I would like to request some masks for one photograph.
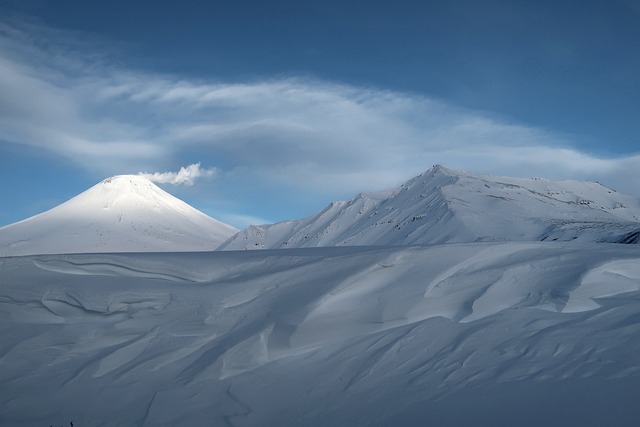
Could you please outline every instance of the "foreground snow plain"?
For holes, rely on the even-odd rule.
[[[79,426],[446,426],[474,425],[563,426],[640,426],[640,408],[637,404],[640,376],[640,246],[599,243],[511,242],[503,243],[469,243],[406,247],[345,247],[223,252],[50,255],[0,258],[0,408],[0,426],[74,425]]]

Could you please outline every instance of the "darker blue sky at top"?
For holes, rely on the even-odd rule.
[[[33,17],[52,27],[86,32],[123,47],[117,60],[130,67],[206,79],[240,81],[290,75],[307,75],[348,83],[410,92],[436,97],[460,106],[488,111],[502,117],[568,134],[587,151],[612,154],[638,151],[640,130],[640,2],[636,0],[592,1],[455,0],[445,1],[240,1],[174,1],[0,0],[5,10]]]

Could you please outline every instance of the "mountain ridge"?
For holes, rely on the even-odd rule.
[[[395,189],[372,193],[362,193],[347,201],[333,202],[317,214],[303,219],[250,227],[227,240],[218,249],[223,250],[356,245],[402,245],[486,241],[558,240],[562,241],[621,242],[633,240],[640,227],[640,198],[624,195],[595,182],[587,181],[554,181],[542,178],[515,178],[486,175],[476,175],[436,165],[425,172],[405,182]]]

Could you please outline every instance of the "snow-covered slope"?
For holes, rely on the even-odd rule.
[[[348,201],[334,202],[321,212],[309,218],[270,225],[252,226],[229,239],[219,250],[360,245],[396,245],[433,244],[445,242],[571,240],[597,242],[634,241],[640,229],[640,198],[620,194],[595,182],[581,181],[553,181],[537,178],[527,179],[474,175],[437,166],[410,180],[393,191],[362,194]]]
[[[53,253],[188,251],[211,250],[237,232],[235,228],[209,217],[161,189],[148,179],[134,175],[122,175],[107,179],[68,201],[46,212],[16,223],[0,228],[0,256]]]
[[[640,376],[640,246],[538,242],[511,242],[376,248],[359,247],[191,253],[46,255],[0,259],[0,426],[38,427],[51,425],[102,426],[470,426],[640,426],[640,407],[637,403]]]

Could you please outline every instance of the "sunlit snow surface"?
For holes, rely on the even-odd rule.
[[[239,230],[208,216],[166,192],[144,177],[133,175],[121,175],[106,179],[72,199],[48,211],[19,222],[0,228],[0,256],[7,256],[60,253],[145,252],[211,251]]]
[[[385,248],[354,247],[203,253],[101,254],[33,256],[0,259],[0,426],[74,425],[79,426],[447,426],[473,425],[564,426],[627,426],[640,424],[640,255],[639,245],[538,243],[516,242]]]

